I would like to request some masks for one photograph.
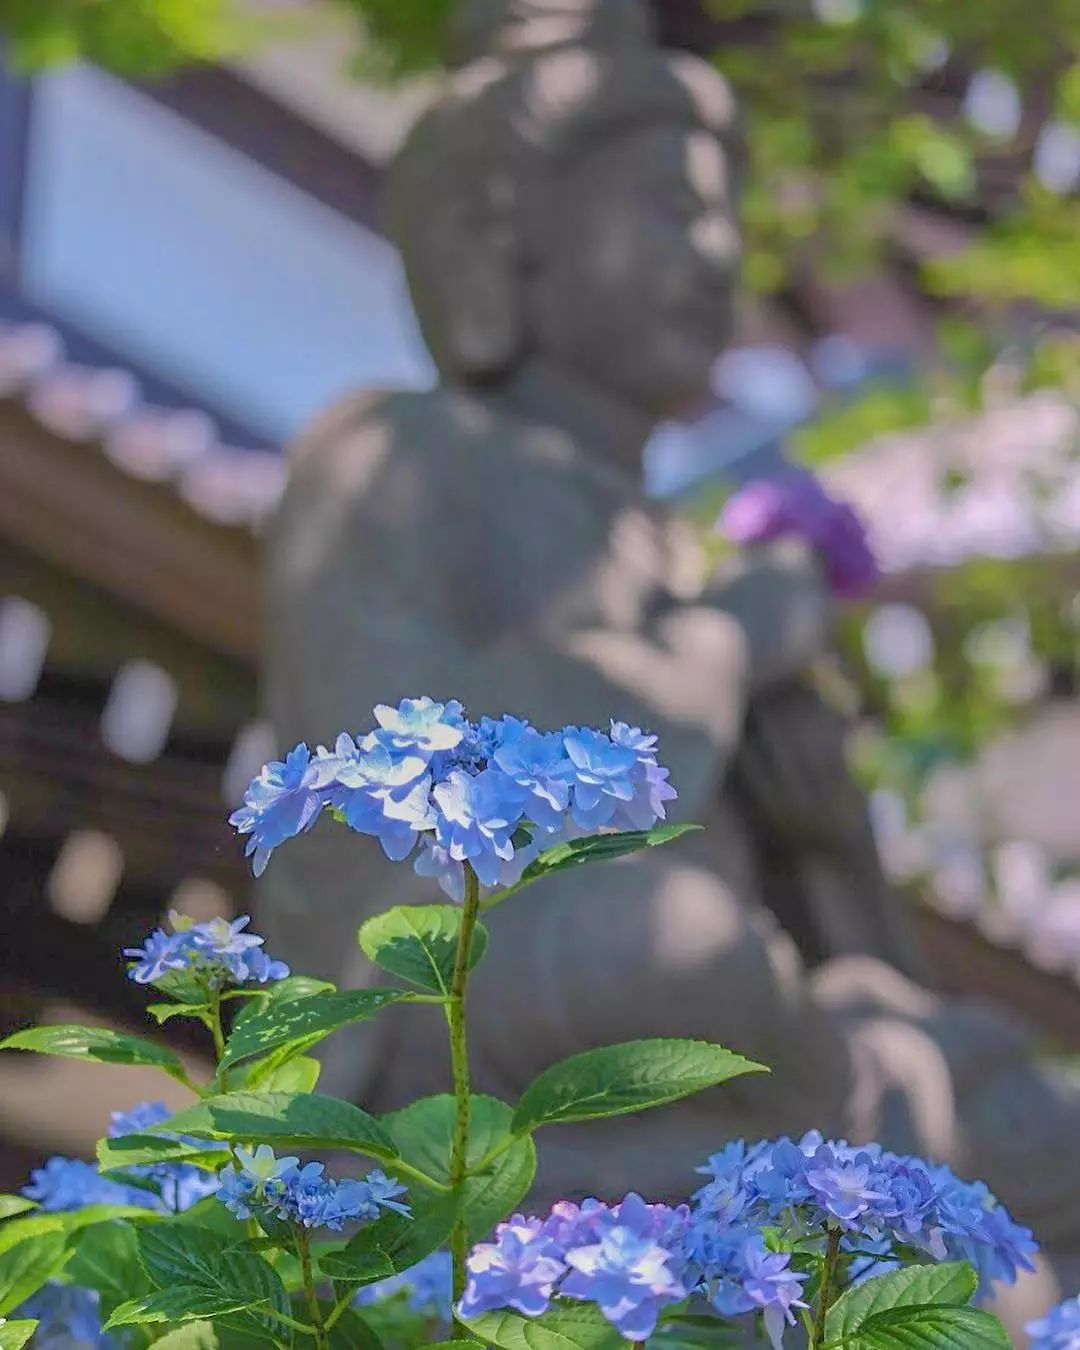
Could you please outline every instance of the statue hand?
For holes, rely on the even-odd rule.
[[[719,566],[707,589],[707,601],[733,615],[746,635],[749,653],[751,689],[761,689],[790,679],[803,670],[828,647],[831,633],[832,603],[815,555],[799,541],[787,539],[747,550]]]

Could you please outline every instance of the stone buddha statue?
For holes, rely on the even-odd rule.
[[[1048,1241],[1079,1242],[1080,1164],[1065,1142],[1080,1123],[1077,1103],[1033,1065],[1026,1035],[992,1010],[946,1003],[920,986],[902,909],[880,873],[862,799],[844,768],[843,727],[803,677],[828,642],[830,602],[812,555],[778,542],[718,571],[708,567],[692,529],[642,494],[639,454],[654,425],[701,400],[730,329],[739,261],[736,115],[729,89],[705,62],[655,48],[638,0],[463,0],[456,38],[457,68],[442,99],[418,122],[390,176],[388,208],[423,332],[442,376],[433,391],[354,395],[327,411],[296,446],[289,489],[268,537],[266,707],[283,744],[326,742],[365,723],[372,705],[422,693],[461,699],[472,717],[509,711],[544,727],[619,719],[655,731],[679,796],[676,815],[706,829],[635,859],[565,874],[510,901],[493,917],[491,946],[470,993],[471,1056],[477,1088],[513,1101],[542,1067],[587,1047],[659,1034],[721,1041],[773,1068],[659,1112],[547,1133],[534,1199],[640,1190],[657,1198],[686,1195],[696,1162],[730,1138],[819,1129],[931,1154],[985,1180]],[[352,987],[380,981],[354,939],[362,919],[393,904],[433,902],[432,884],[340,827],[322,826],[277,854],[258,892],[261,925],[295,965]],[[408,1008],[329,1042],[323,1084],[377,1112],[450,1084],[438,1011]]]

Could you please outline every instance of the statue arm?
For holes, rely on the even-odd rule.
[[[797,540],[782,540],[742,551],[723,560],[711,576],[704,599],[737,621],[746,639],[751,689],[757,691],[787,681],[808,668],[830,645],[832,626],[832,602],[814,555]]]

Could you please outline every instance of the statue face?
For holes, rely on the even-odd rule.
[[[598,146],[560,174],[545,211],[530,222],[535,269],[528,284],[529,328],[542,355],[634,405],[657,420],[675,414],[708,393],[711,367],[729,336],[739,253],[725,154],[719,141],[705,131],[650,127]]]

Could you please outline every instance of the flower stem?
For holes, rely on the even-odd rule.
[[[306,1230],[301,1229],[297,1232],[296,1243],[297,1252],[300,1260],[302,1281],[314,1330],[314,1337],[317,1350],[328,1350],[329,1343],[314,1282],[310,1252],[310,1237]]]
[[[826,1318],[833,1301],[835,1280],[840,1251],[841,1231],[839,1227],[829,1227],[828,1238],[811,1345],[811,1350],[818,1350],[826,1344]]]
[[[465,1017],[465,999],[469,973],[472,941],[479,910],[479,881],[471,865],[464,863],[465,893],[463,911],[446,1013],[448,1025],[455,1104],[455,1122],[449,1161],[449,1183],[452,1191],[460,1192],[467,1175],[467,1153],[470,1119],[470,1089]],[[466,1282],[467,1232],[463,1217],[455,1226],[451,1238],[453,1273],[453,1292],[455,1303],[463,1294]],[[453,1339],[464,1339],[468,1334],[467,1329],[455,1322]]]

